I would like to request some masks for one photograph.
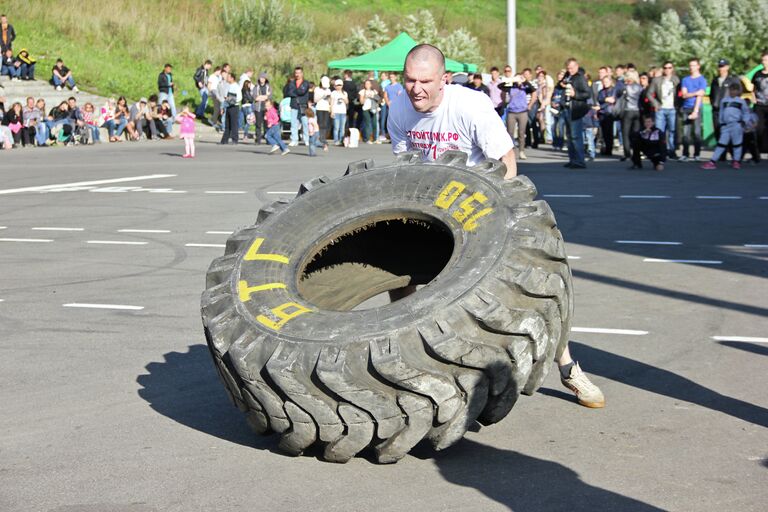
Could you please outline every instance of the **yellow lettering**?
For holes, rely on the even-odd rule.
[[[265,238],[256,238],[245,255],[243,260],[250,261],[273,261],[285,264],[289,263],[288,257],[276,254],[267,254],[258,252]]]
[[[466,220],[463,225],[464,230],[470,232],[477,228],[477,220],[484,216],[490,214],[493,210],[493,208],[486,208],[479,211]]]
[[[251,294],[256,292],[275,289],[285,289],[286,285],[283,283],[270,283],[249,287],[247,281],[241,279],[238,283],[238,294],[241,302],[247,302],[250,298]]]
[[[267,327],[276,331],[281,329],[287,322],[296,317],[309,312],[312,312],[312,310],[294,302],[289,302],[281,305],[270,310],[273,316],[277,318],[278,322],[264,315],[257,316],[256,320]]]
[[[487,197],[480,192],[475,192],[474,194],[462,201],[459,205],[459,210],[454,212],[452,215],[458,222],[463,224],[465,220],[475,211],[475,206],[472,204],[476,202],[482,204],[487,201]]]
[[[434,203],[436,206],[442,209],[449,209],[451,206],[465,189],[467,185],[456,181],[451,181],[440,193]]]

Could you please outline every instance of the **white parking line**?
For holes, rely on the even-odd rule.
[[[593,196],[594,195],[578,194],[544,194],[543,197],[554,198],[592,198]]]
[[[749,248],[768,248],[768,244],[744,244],[744,247]]]
[[[84,231],[84,228],[79,228],[59,227],[32,227],[31,230],[44,231]]]
[[[171,233],[171,231],[169,230],[147,229],[120,229],[116,231],[122,233]]]
[[[78,303],[69,303],[61,305],[64,307],[73,308],[81,308],[104,309],[129,310],[142,310],[145,308],[142,306],[125,305],[111,304],[100,304]]]
[[[111,183],[127,182],[134,181],[156,179],[174,177],[177,175],[173,174],[155,174],[153,175],[149,175],[129,177],[104,180],[88,181],[60,184],[47,185],[0,190],[0,195],[27,192],[38,192],[65,187],[74,187],[96,185]]]
[[[696,199],[713,200],[735,200],[742,199],[742,196],[696,196]]]
[[[632,240],[616,240],[615,243],[622,244],[631,244],[654,245],[682,245],[682,242],[664,241],[654,241]]]
[[[618,197],[625,199],[670,199],[671,197],[672,196],[664,195],[621,195]]]
[[[217,235],[229,235],[233,234],[233,231],[206,231],[206,234]]]
[[[22,243],[26,242],[35,243],[42,243],[53,242],[53,239],[42,239],[22,238],[0,238],[0,242],[18,242]]]
[[[677,263],[700,264],[719,265],[723,263],[722,261],[718,260],[698,260],[676,259],[666,259],[650,258],[646,258],[642,261],[646,262],[659,263]]]
[[[245,194],[248,192],[246,191],[237,191],[217,190],[210,190],[203,193],[208,194]]]
[[[273,195],[295,195],[296,193],[296,191],[287,192],[285,191],[268,191],[265,193]]]
[[[187,247],[205,247],[218,248],[222,248],[226,247],[226,244],[216,244],[196,243],[188,243],[184,245]]]
[[[145,241],[122,241],[100,240],[89,240],[85,243],[90,244],[113,245],[146,245],[149,243]]]
[[[587,333],[610,334],[616,334],[638,336],[642,336],[650,333],[648,331],[636,330],[620,329],[602,328],[580,327],[572,327],[571,332]]]
[[[735,336],[712,336],[712,339],[719,341],[732,341],[741,342],[764,343],[768,343],[768,337],[757,337]]]

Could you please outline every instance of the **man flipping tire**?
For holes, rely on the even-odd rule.
[[[468,155],[468,165],[476,165],[486,158],[501,160],[507,168],[505,179],[514,178],[517,174],[517,167],[512,140],[487,96],[460,86],[447,84],[444,54],[434,46],[423,44],[413,48],[405,58],[403,82],[407,94],[396,97],[391,103],[388,124],[394,154],[410,151],[420,151],[423,160],[434,161],[447,150],[458,150]],[[557,361],[563,385],[574,392],[580,404],[587,407],[598,408],[604,407],[605,400],[602,391],[591,382],[572,358],[567,346]],[[412,293],[416,288],[404,288],[402,294]]]

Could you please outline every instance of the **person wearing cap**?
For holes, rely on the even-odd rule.
[[[344,85],[344,81],[340,79],[335,79],[334,86],[330,96],[331,114],[333,121],[333,131],[332,129],[333,142],[335,146],[341,146],[344,139],[349,99],[348,93],[343,89]]]
[[[158,90],[158,100],[161,105],[163,101],[167,101],[171,109],[172,117],[176,118],[176,108],[174,98],[175,83],[173,82],[172,69],[172,64],[166,63],[162,72],[158,76],[157,82]]]
[[[740,80],[738,76],[730,74],[730,67],[728,59],[720,59],[718,62],[718,74],[712,80],[710,86],[709,98],[712,109],[712,119],[716,141],[720,139],[720,122],[719,109],[723,98],[727,96],[729,89],[732,84],[736,84],[740,85]]]
[[[254,139],[257,144],[265,137],[266,133],[265,119],[264,117],[266,110],[266,102],[273,99],[272,89],[266,72],[260,73],[252,92],[254,100],[253,105],[253,111],[255,115],[255,132]]]
[[[318,143],[325,148],[326,140],[330,125],[330,99],[332,91],[330,85],[330,80],[328,76],[321,76],[320,85],[314,87],[313,96],[315,105],[316,117],[319,128],[318,133]]]

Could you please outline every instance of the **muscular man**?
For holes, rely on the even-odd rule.
[[[505,179],[514,178],[517,174],[517,167],[512,140],[488,96],[458,85],[448,85],[444,57],[441,51],[433,46],[424,44],[414,47],[406,56],[403,77],[406,94],[398,95],[391,103],[388,124],[394,154],[412,150],[421,150],[423,160],[435,161],[446,150],[458,150],[468,154],[468,165],[474,165],[487,158],[501,160],[507,167]],[[580,404],[588,407],[599,408],[604,406],[604,397],[599,388],[593,384],[572,359],[567,346],[558,362],[562,383],[574,392]],[[406,294],[414,291],[403,289]]]

